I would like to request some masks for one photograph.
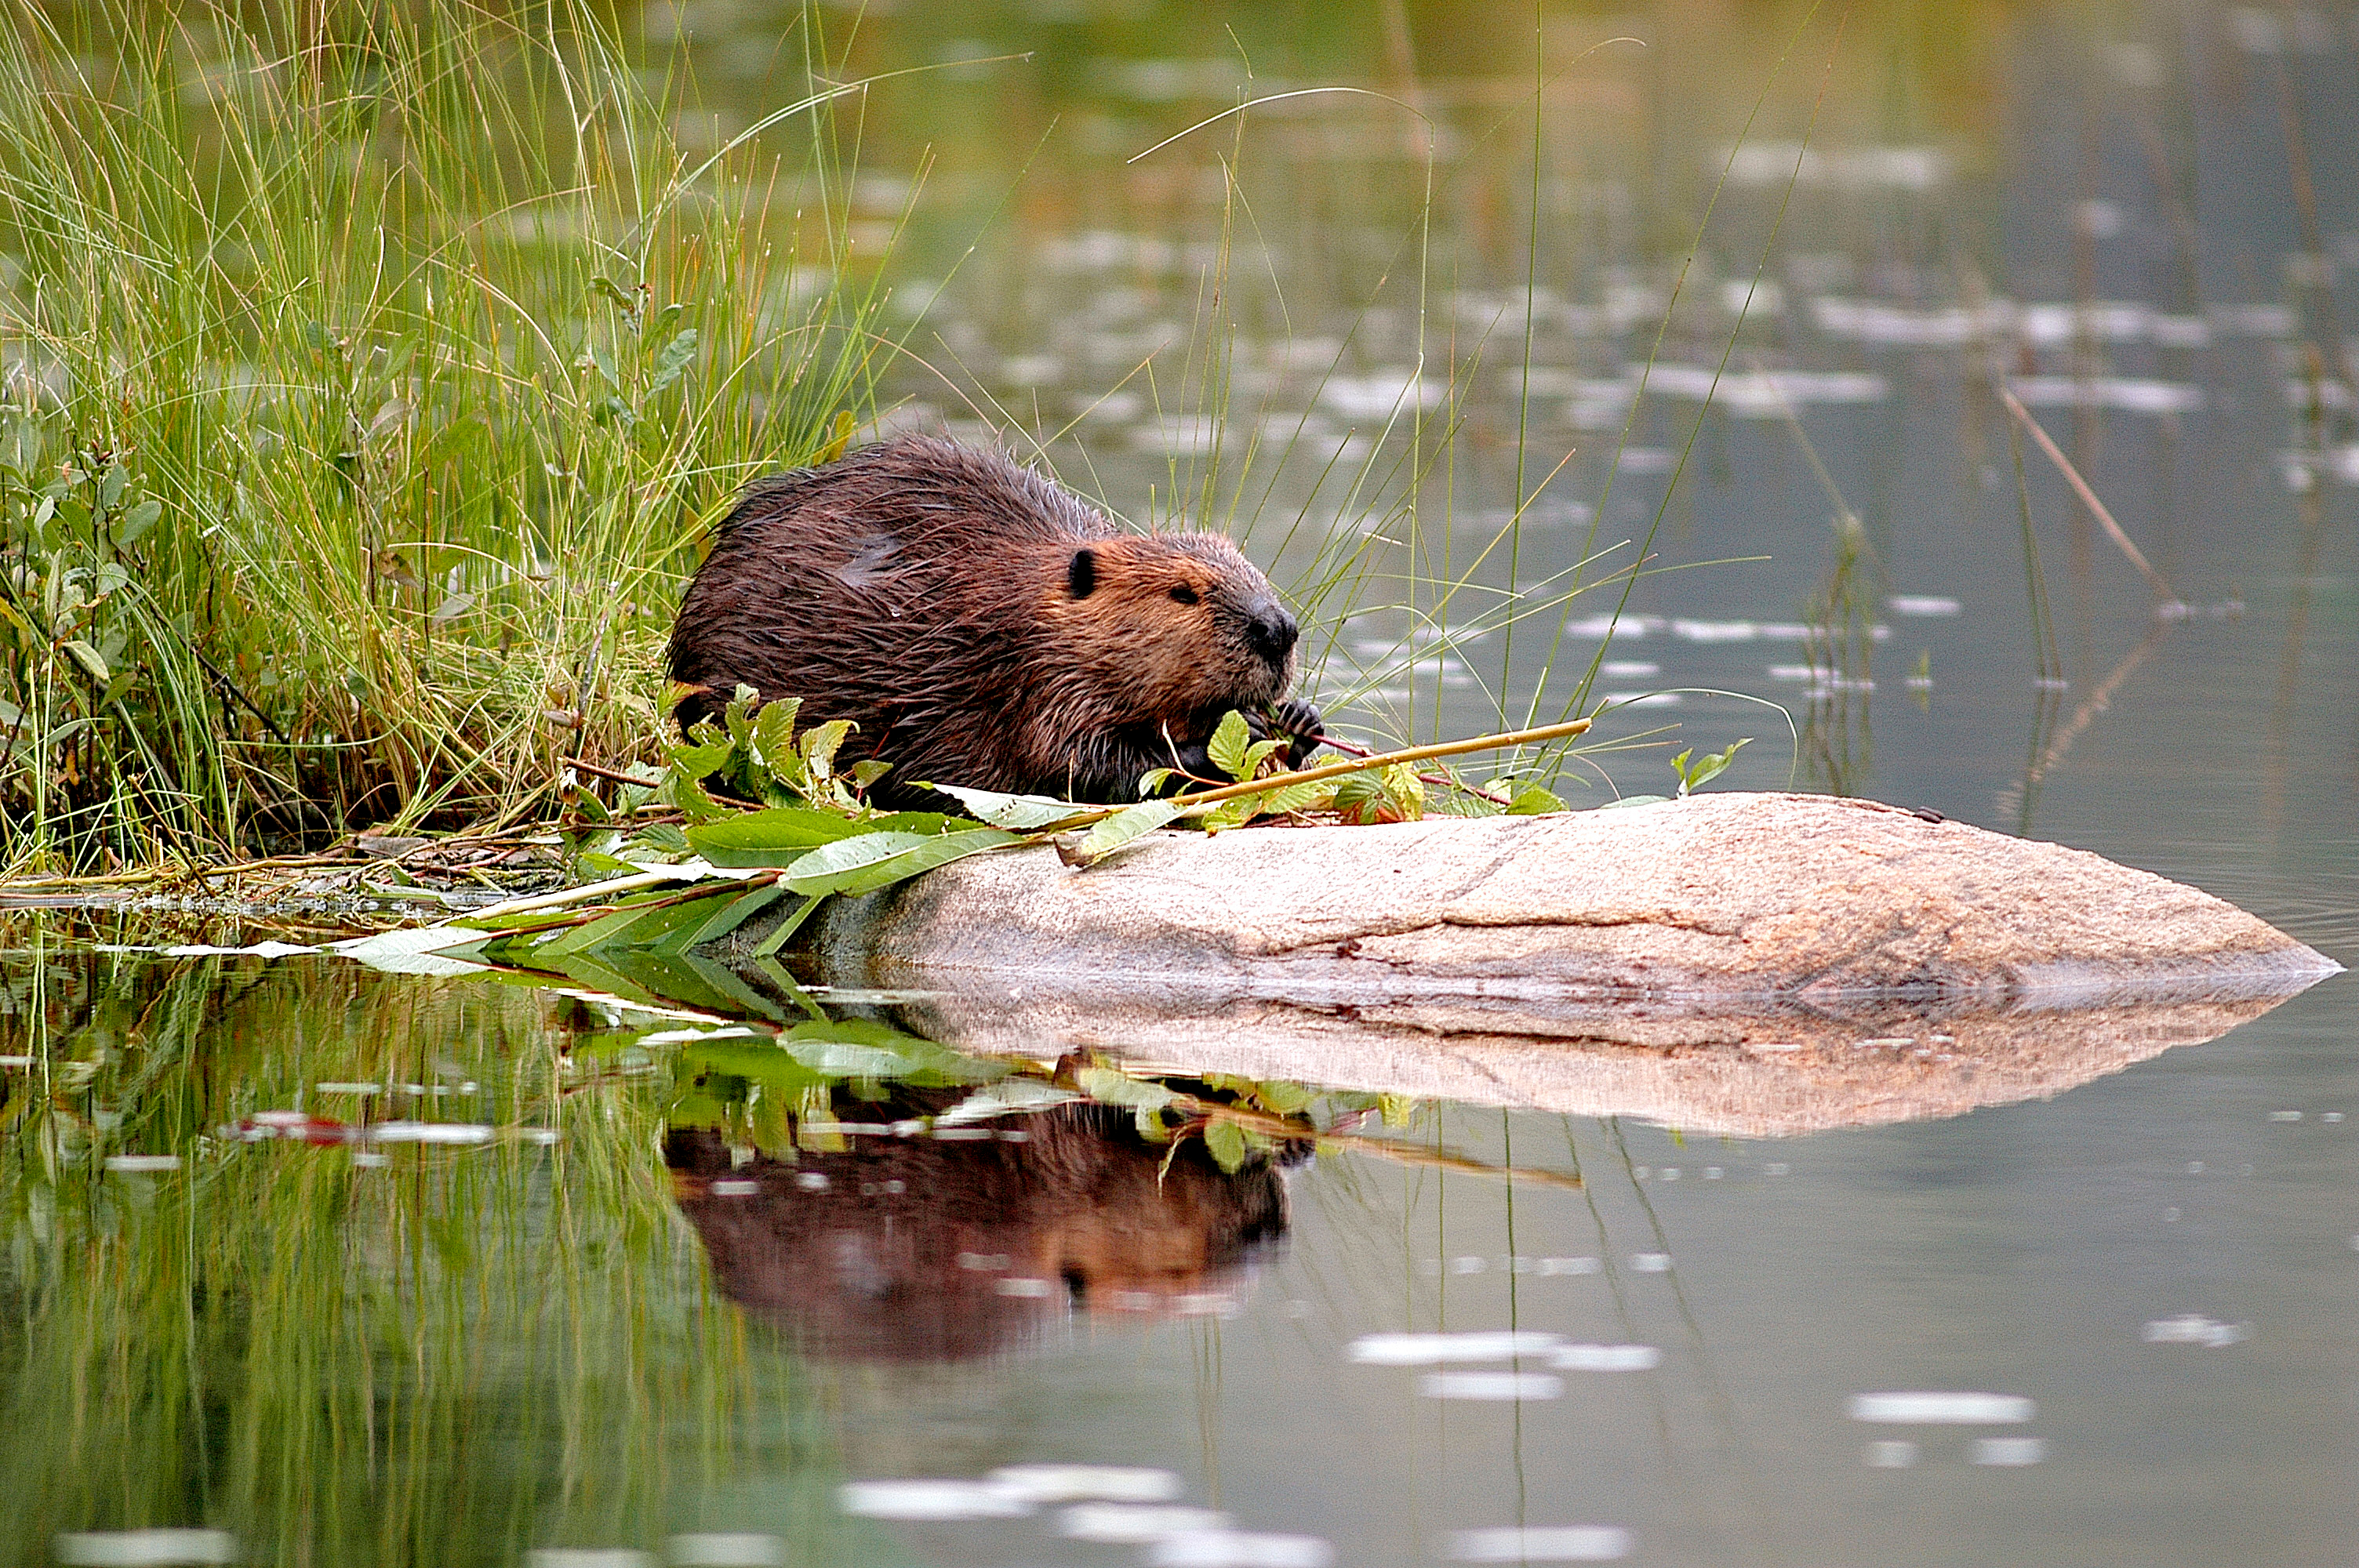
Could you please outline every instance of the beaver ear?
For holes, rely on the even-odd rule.
[[[1085,547],[1075,550],[1069,566],[1068,583],[1071,598],[1077,600],[1087,598],[1093,590],[1096,584],[1096,558],[1093,549]]]

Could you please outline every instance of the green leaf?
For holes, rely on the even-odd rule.
[[[679,945],[684,951],[719,940],[735,931],[746,922],[788,894],[787,891],[774,884],[751,891],[725,903],[723,907],[712,914]]]
[[[1516,793],[1506,808],[1506,815],[1543,815],[1561,812],[1567,809],[1564,801],[1549,791],[1538,785],[1529,785]]]
[[[1216,833],[1243,826],[1258,813],[1257,796],[1245,796],[1220,803],[1197,819],[1198,826],[1208,833]]]
[[[1076,848],[1075,854],[1085,862],[1093,862],[1174,819],[1182,808],[1169,798],[1159,798],[1127,806],[1092,827]]]
[[[1255,1085],[1252,1091],[1256,1098],[1271,1109],[1282,1115],[1293,1115],[1304,1109],[1313,1098],[1310,1090],[1300,1085],[1287,1081],[1265,1081]]]
[[[776,926],[753,949],[751,957],[756,961],[768,959],[783,948],[824,901],[815,896],[804,899],[797,908]]]
[[[1008,794],[967,787],[928,783],[920,786],[954,797],[982,822],[1006,829],[1029,831],[1051,828],[1078,816],[1100,809],[1091,806],[1043,796]]]
[[[146,535],[160,519],[163,510],[162,501],[151,498],[136,504],[125,514],[114,529],[114,536],[118,546],[128,547]]]
[[[1204,1128],[1202,1136],[1205,1147],[1223,1173],[1234,1174],[1243,1166],[1248,1152],[1244,1128],[1233,1120],[1215,1119]]]
[[[632,843],[656,853],[672,855],[686,855],[694,849],[679,827],[669,824],[658,824],[640,830],[632,839]],[[618,874],[628,874],[635,868],[627,860],[615,860],[608,869]]]
[[[675,927],[679,919],[702,920],[711,911],[699,907],[701,900],[683,905],[658,903],[658,899],[677,897],[677,890],[667,890],[643,906],[621,908],[546,941],[533,943],[528,949],[533,960],[543,960],[584,953],[603,947],[647,946]]]
[[[1276,788],[1251,797],[1256,811],[1262,815],[1278,816],[1307,809],[1335,792],[1331,781],[1310,781]]]
[[[717,739],[701,743],[678,743],[669,748],[669,765],[680,777],[692,781],[701,780],[710,775],[726,762],[732,752],[732,744],[727,739]]]
[[[1175,1097],[1174,1091],[1158,1082],[1136,1078],[1113,1068],[1093,1066],[1080,1069],[1074,1080],[1082,1091],[1098,1103],[1144,1110],[1158,1110],[1171,1104]]]
[[[889,830],[927,835],[935,835],[956,829],[966,829],[983,825],[964,818],[934,812],[905,811],[875,815],[858,819],[864,828]]]
[[[693,777],[682,773],[673,775],[669,784],[669,804],[675,805],[691,823],[701,824],[735,815],[734,809],[714,801]]]
[[[1708,754],[1690,766],[1689,761],[1692,749],[1671,759],[1670,764],[1680,780],[1679,795],[1685,798],[1693,789],[1699,788],[1723,771],[1733,762],[1735,753],[1753,738],[1748,737],[1737,741],[1720,752]]]
[[[886,837],[913,840],[916,835],[879,833],[845,816],[809,807],[792,806],[732,814],[721,820],[701,824],[686,830],[689,842],[716,866],[737,868],[788,865],[816,848],[849,838]]]
[[[793,743],[793,726],[800,706],[799,698],[784,698],[764,705],[755,716],[749,730],[757,762],[764,767],[774,781],[789,787],[799,787],[805,774]]]
[[[856,895],[879,890],[967,856],[1023,842],[1021,836],[993,827],[977,827],[929,838],[885,831],[873,832],[823,846],[794,862],[780,881],[793,892],[812,895],[830,893]]]
[[[1223,717],[1207,744],[1207,752],[1214,765],[1233,780],[1242,782],[1251,777],[1251,766],[1247,761],[1250,729],[1243,715],[1233,709]]]
[[[1659,795],[1640,795],[1622,797],[1614,801],[1603,803],[1596,809],[1602,810],[1632,807],[1666,802],[1669,798]]]
[[[106,661],[95,647],[80,638],[64,642],[62,647],[92,677],[103,683],[111,678],[111,671]]]
[[[893,764],[873,758],[855,762],[847,773],[857,789],[866,790],[892,770]]]
[[[1288,742],[1283,740],[1272,740],[1256,742],[1247,752],[1244,762],[1244,772],[1238,775],[1240,783],[1258,776],[1263,764],[1271,757],[1286,748]]]
[[[759,747],[755,738],[754,720],[749,716],[749,703],[745,695],[745,688],[741,687],[738,694],[724,706],[723,719],[731,743],[741,756],[751,757],[758,754]]]
[[[688,328],[681,330],[669,340],[658,353],[648,386],[649,393],[661,392],[680,377],[695,356],[701,337],[695,328]]]
[[[814,781],[822,781],[831,774],[834,757],[842,741],[856,726],[850,720],[833,719],[814,728],[804,736],[800,748],[810,777]]]

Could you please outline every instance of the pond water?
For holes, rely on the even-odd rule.
[[[1070,1103],[963,1121],[955,1139],[882,1133],[1049,1075],[971,1061],[888,1029],[889,1000],[837,999],[782,1051],[567,989],[376,971],[327,954],[173,956],[136,920],[19,916],[0,930],[1,1556],[33,1562],[1385,1564],[1451,1562],[2310,1563],[2347,1558],[2359,1458],[2359,983],[2340,976],[2236,1029],[2038,1100],[1786,1138],[1230,1084],[1269,1120],[1335,1135],[1252,1148],[1231,1172],[1197,1139],[1169,1162],[1121,1108]],[[853,202],[862,244],[886,243],[911,350],[891,420],[1042,448],[1064,476],[1131,518],[1231,526],[1307,609],[1317,698],[1368,739],[1463,733],[1613,694],[1605,741],[1674,723],[1668,748],[1599,752],[1574,805],[1669,785],[1666,752],[1754,739],[1715,786],[1858,793],[2097,851],[2226,896],[2344,963],[2359,962],[2359,435],[2342,334],[2359,254],[2359,15],[2347,5],[1542,6],[1540,132],[1533,133],[1534,14],[1510,5],[938,5],[821,10],[851,75],[910,70],[869,91]],[[781,18],[766,6],[685,0],[625,16],[690,59],[716,135],[752,122],[793,88]],[[2134,565],[2001,400],[2010,392],[2056,440],[2148,565]],[[1337,84],[1368,92],[1290,97],[1148,148],[1239,101]]]

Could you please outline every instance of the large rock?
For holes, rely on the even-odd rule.
[[[2100,1001],[2286,992],[2333,970],[2331,962],[2256,918],[2200,891],[2088,854],[1862,801],[1808,795],[1729,794],[1618,810],[1396,825],[1158,835],[1087,871],[1066,870],[1048,849],[973,858],[831,912],[819,938],[830,969],[898,986],[967,975],[1075,994],[1275,995],[1368,1005],[1397,1000],[1639,1000],[1713,1010],[1769,1000],[1826,1005],[1862,997]]]
[[[1697,1128],[1760,1133],[1940,1114],[2058,1090],[2176,1044],[2212,1036],[2338,968],[2255,917],[2196,890],[2087,854],[1860,801],[1801,795],[1723,794],[1664,805],[1547,816],[1154,837],[1087,871],[1069,871],[1048,849],[973,858],[822,913],[812,956],[828,983],[910,991],[901,1021],[943,1043],[973,1050],[1046,1055],[1080,1046],[1116,1050],[1196,1072],[1223,1071],[1568,1111],[1638,1113]]]

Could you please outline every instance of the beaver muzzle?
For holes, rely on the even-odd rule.
[[[1246,640],[1253,652],[1276,669],[1282,669],[1299,635],[1298,623],[1283,607],[1273,602],[1250,609],[1245,617]]]

